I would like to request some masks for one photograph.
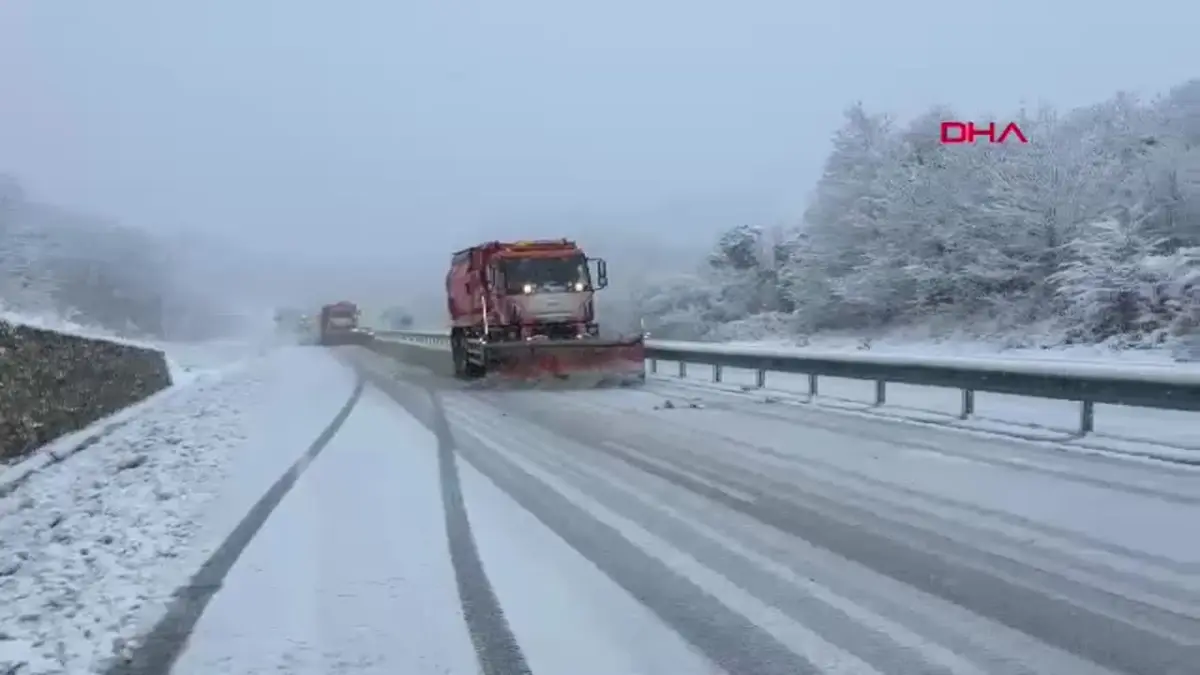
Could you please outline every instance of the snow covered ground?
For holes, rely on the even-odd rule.
[[[215,368],[148,401],[130,414],[129,421],[63,461],[42,467],[0,500],[0,541],[4,541],[0,570],[0,671],[24,662],[20,675],[60,673],[76,675],[87,672],[155,619],[170,595],[287,466],[284,459],[298,457],[342,406],[353,388],[353,377],[343,367],[317,351],[297,348],[272,351],[232,369]]]
[[[962,357],[997,358],[1034,361],[1056,361],[1089,363],[1165,365],[1200,369],[1200,364],[1175,361],[1172,350],[1166,348],[1146,349],[1129,349],[1103,344],[1080,345],[1022,346],[1023,341],[1012,338],[992,340],[967,339],[960,337],[936,338],[926,335],[907,333],[898,333],[869,340],[869,353],[940,357]],[[789,339],[723,342],[730,347],[777,348],[822,351],[862,351],[864,344],[862,336],[832,334],[817,334],[799,342]]]
[[[975,395],[975,415],[967,420],[958,420],[962,402],[960,390],[888,383],[886,405],[874,408],[875,386],[872,381],[819,377],[819,406],[891,416],[897,419],[955,426],[960,428],[1007,434],[1080,448],[1200,463],[1200,413],[1106,405],[1095,405],[1095,432],[1082,439],[1075,437],[1080,425],[1080,405],[1076,402],[1031,398],[982,392]],[[839,354],[926,359],[961,359],[992,365],[1011,363],[1013,368],[1101,369],[1200,378],[1200,363],[1173,363],[1162,351],[1138,350],[1120,352],[1097,347],[1051,350],[1001,350],[991,343],[948,342],[944,345],[927,342],[897,342],[861,351],[853,340],[835,338],[803,346],[781,342],[710,343],[677,343],[692,346],[818,354]],[[678,380],[678,363],[660,359],[657,376],[650,377],[652,386],[686,386],[728,389],[767,403],[807,403],[809,382],[805,375],[768,372],[765,390],[755,390],[755,371],[723,368],[722,385],[712,383],[712,367],[689,363],[684,380]],[[445,349],[439,345],[422,345],[432,349]]]
[[[570,673],[574,675],[654,675],[669,673],[708,675],[722,672],[648,609],[522,507],[470,464],[460,461],[464,495],[488,577],[534,673]]]
[[[875,385],[872,381],[819,377],[818,395],[812,402],[825,407],[891,416],[895,418],[1066,443],[1079,447],[1187,461],[1200,461],[1200,413],[1109,405],[1095,405],[1095,432],[1082,438],[1076,437],[1080,422],[1080,404],[1076,402],[1032,398],[984,392],[975,394],[975,415],[966,420],[960,420],[962,397],[960,390],[889,383],[886,388],[886,405],[874,407]],[[657,373],[650,381],[658,386],[687,386],[733,390],[764,403],[808,403],[809,380],[805,375],[769,372],[764,390],[755,389],[755,371],[725,368],[722,374],[722,384],[712,383],[712,368],[689,363],[685,378],[678,378],[678,363],[659,360]],[[1014,363],[1027,366],[1031,361],[1020,360]],[[1074,361],[1063,365],[1079,366],[1080,362]],[[1178,374],[1179,370],[1170,367],[1167,372]],[[1140,364],[1139,369],[1159,367]]]
[[[325,349],[230,345],[175,353],[199,374],[142,405],[127,423],[78,453],[41,469],[0,500],[0,596],[16,600],[0,606],[0,670],[21,662],[20,675],[81,675],[102,670],[110,654],[142,654],[162,636],[182,651],[173,674],[474,673],[503,632],[533,672],[599,675],[949,672],[982,675],[1034,672],[1109,675],[1116,671],[1167,673],[1178,662],[1200,606],[1198,541],[1182,535],[1197,518],[1200,470],[1046,451],[1013,441],[762,404],[745,392],[663,378],[642,391],[558,392],[469,392],[364,351],[340,351],[379,365],[380,385],[410,409],[370,386],[355,400],[357,377]],[[461,493],[479,568],[468,572],[455,553],[450,496]],[[194,621],[159,632],[166,609],[201,598]],[[456,448],[458,483],[447,480],[447,447]],[[341,411],[349,413],[327,444],[316,443]],[[481,588],[499,604],[480,623]],[[678,394],[698,400],[696,407],[661,405]],[[195,576],[226,559],[229,574]],[[227,545],[242,530],[249,532],[245,547]],[[412,379],[443,390],[436,399]],[[263,528],[243,527],[257,513]]]
[[[16,324],[21,324],[68,334],[97,339],[101,339],[139,346],[153,346],[150,342],[122,337],[117,335],[113,332],[102,328],[87,325],[53,314],[48,313],[38,314],[26,312],[17,312],[5,309],[0,303],[0,320]]]
[[[1197,516],[1197,472],[1065,453],[1045,453],[1010,440],[961,438],[937,429],[754,406],[707,395],[699,408],[664,409],[654,390],[562,393],[453,393],[444,402],[455,438],[472,468],[463,468],[464,488],[486,569],[534,673],[843,673],[850,675],[905,673],[1185,673],[1197,614],[1197,542],[1179,536]]]
[[[222,589],[215,595],[173,672],[177,675],[288,673],[311,675],[408,673],[471,674],[479,671],[463,618],[447,549],[438,475],[437,443],[432,433],[381,393],[369,388],[325,451],[311,464],[229,573]]]
[[[0,304],[0,320],[78,336],[164,351],[173,384],[186,384],[201,374],[237,367],[254,358],[262,356],[267,350],[282,346],[269,326],[234,338],[196,343],[176,342],[125,337],[103,328],[87,325],[50,313],[39,314],[6,310]]]

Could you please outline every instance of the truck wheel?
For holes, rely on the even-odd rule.
[[[467,367],[465,350],[460,339],[456,337],[452,341],[452,356],[454,372],[454,377],[461,379],[466,379],[467,373]]]
[[[456,360],[456,373],[462,379],[471,380],[478,379],[484,376],[485,372],[485,367],[472,361],[469,356],[468,347],[465,340],[459,340],[457,352],[461,361]]]
[[[468,379],[478,379],[482,378],[486,375],[488,368],[486,351],[481,354],[484,363],[476,363],[467,358],[465,368]],[[487,347],[479,347],[485,351]]]
[[[473,363],[467,362],[465,365],[465,372],[467,379],[476,379],[481,378],[485,375],[486,371],[484,367]]]

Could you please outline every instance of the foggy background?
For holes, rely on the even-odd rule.
[[[722,231],[740,225],[772,226],[794,222],[804,210],[846,106],[856,101],[906,118],[943,102],[982,120],[1047,101],[1066,108],[1104,99],[1117,89],[1150,94],[1187,79],[1200,59],[1200,8],[1169,1],[963,4],[949,1],[804,3],[788,0],[735,3],[707,0],[444,2],[214,1],[190,4],[127,0],[97,3],[8,0],[0,4],[0,171],[15,177],[26,206],[7,222],[44,233],[28,202],[53,206],[55,223],[96,219],[152,235],[161,249],[162,274],[211,303],[321,302],[348,297],[369,305],[403,303],[428,322],[443,319],[442,279],[451,252],[482,240],[570,235],[611,264],[610,305],[650,276],[693,267]]]

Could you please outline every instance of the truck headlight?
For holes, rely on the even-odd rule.
[[[574,290],[578,292],[582,292],[585,288],[585,284],[582,282],[576,282],[574,286]]]
[[[531,284],[524,284],[523,288],[523,292],[526,294],[531,294],[533,291],[533,285]]]

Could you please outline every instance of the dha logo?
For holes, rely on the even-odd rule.
[[[986,137],[989,143],[996,144],[1002,144],[1014,139],[1024,144],[1029,142],[1027,136],[1015,122],[1010,122],[997,134],[997,125],[994,121],[982,126],[970,121],[943,121],[940,127],[940,139],[942,144],[975,144],[980,137]]]

